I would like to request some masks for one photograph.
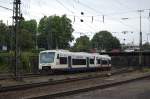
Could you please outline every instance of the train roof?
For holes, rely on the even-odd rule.
[[[108,55],[101,55],[103,59],[104,58],[110,59],[112,58]]]
[[[39,53],[48,52],[56,52],[64,54],[75,55],[76,56],[77,55],[81,56],[80,55],[88,56],[86,57],[90,56],[94,56],[99,57],[106,59],[104,58],[109,59],[111,59],[111,57],[107,55],[101,55],[98,53],[93,53],[79,52],[71,52],[68,50],[44,50],[46,51],[42,51]]]
[[[71,52],[68,50],[44,50],[46,51],[42,51],[39,53],[46,52]]]

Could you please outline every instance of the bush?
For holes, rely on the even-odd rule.
[[[46,49],[42,48],[38,48],[40,49],[35,50],[37,49],[33,49],[32,52],[33,53],[39,53],[40,51],[44,51]]]
[[[10,61],[11,57],[11,53],[5,52],[2,53],[1,51],[0,56],[0,70],[1,74],[3,72],[10,72],[11,64],[10,66],[11,59]]]
[[[20,60],[18,68],[19,70],[19,72],[24,73],[30,73],[34,71],[32,70],[36,67],[37,68],[38,63],[34,63],[37,62],[38,62],[38,58],[36,57],[38,57],[38,53],[26,52],[22,52],[20,56]],[[12,72],[14,71],[15,61],[14,53],[12,52],[6,52],[4,53],[0,53],[0,73],[5,72]],[[34,60],[35,62],[31,62]]]
[[[34,70],[32,70],[34,65],[32,61],[33,59],[32,60],[33,56],[38,56],[38,54],[36,53],[27,52],[23,52],[21,55],[21,67],[23,68],[21,68],[23,72],[30,72],[30,73]]]

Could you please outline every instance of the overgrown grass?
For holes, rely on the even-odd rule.
[[[14,52],[4,52],[2,53],[1,51],[0,56],[0,73],[7,72],[13,72],[13,67],[14,69],[15,63]],[[22,52],[20,56],[20,60],[18,68],[21,72],[32,72],[33,67],[31,66],[34,64],[31,64],[33,59],[31,58],[38,57],[38,53],[26,52]]]
[[[10,69],[9,62],[9,58],[11,57],[8,57],[12,54],[5,52],[2,53],[1,51],[0,56],[0,71],[1,73],[5,72],[9,72],[9,67]]]
[[[32,67],[31,60],[31,56],[35,56],[34,55],[36,56],[36,54],[29,52],[23,52],[21,55],[21,62],[22,68],[24,72],[32,72]]]
[[[142,71],[145,72],[150,72],[150,68],[146,67],[145,68],[144,67]]]
[[[5,64],[0,64],[0,73],[8,73],[9,71],[9,66]]]

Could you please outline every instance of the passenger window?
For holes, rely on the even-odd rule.
[[[59,59],[59,54],[57,54],[57,59]]]
[[[108,64],[107,60],[102,60],[102,64],[104,65]]]
[[[60,57],[60,64],[67,64],[67,57]]]
[[[86,65],[86,59],[72,59],[72,64],[75,65]]]
[[[101,64],[101,60],[99,59],[97,59],[97,64]]]
[[[94,59],[90,59],[90,64],[94,64]]]

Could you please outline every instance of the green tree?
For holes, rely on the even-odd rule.
[[[57,48],[64,49],[69,47],[69,42],[73,40],[73,38],[72,34],[73,30],[71,22],[72,21],[65,16],[67,15],[62,15],[64,16],[59,17],[61,16],[51,16],[47,17],[45,16],[40,20],[38,28],[38,32],[40,33],[38,41],[39,46],[42,47],[46,48],[47,49],[53,49]],[[46,42],[46,47],[45,45]]]
[[[81,51],[85,52],[89,51],[90,47],[90,42],[89,37],[85,36],[81,36],[81,37],[76,39],[76,43],[74,44],[73,51]]]
[[[37,24],[36,20],[35,20],[31,19],[33,20],[23,21],[22,20],[21,28],[25,29],[29,32],[33,34],[36,34],[37,30]]]
[[[1,19],[0,24],[0,47],[5,46],[9,47],[7,46],[11,45],[9,44],[10,42],[9,40],[10,38],[9,34],[10,36],[9,27],[5,25],[2,21]]]
[[[29,20],[27,21],[23,20],[22,22],[21,20],[20,28],[21,26],[19,37],[19,44],[22,50],[31,49],[35,48],[36,40],[37,27],[37,23],[36,20]]]
[[[21,29],[20,31],[19,40],[18,38],[19,43],[18,41],[20,49],[23,50],[29,50],[33,48],[34,46],[32,36],[32,34],[28,31],[24,29]]]
[[[143,50],[149,50],[150,52],[150,43],[148,42],[146,42],[146,43],[142,45]]]
[[[120,44],[119,40],[115,37],[113,37],[111,33],[107,31],[101,31],[97,33],[93,36],[93,37],[91,41],[92,47],[93,48],[97,48],[99,50],[105,50],[109,51],[113,49],[120,49]]]
[[[51,38],[47,36],[49,35],[46,34],[49,34],[45,31],[48,30],[46,28],[48,25],[48,18],[49,17],[45,16],[42,18],[41,19],[38,26],[38,34],[39,32],[38,41],[38,47],[43,48],[49,48],[47,47],[51,45],[47,45],[50,43],[52,46],[52,42],[48,41],[50,42],[48,42],[47,38]],[[51,29],[50,28],[50,30],[51,30]],[[51,32],[51,34],[52,34],[52,33]]]

